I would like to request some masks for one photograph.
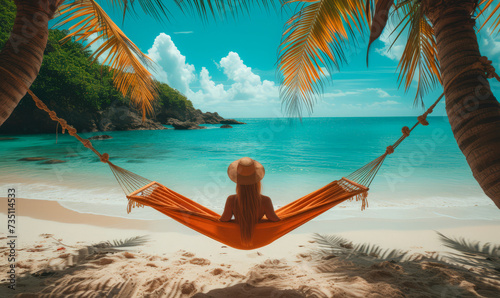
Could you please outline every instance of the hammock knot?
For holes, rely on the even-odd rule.
[[[409,127],[405,126],[402,128],[402,132],[405,137],[408,137],[410,135],[410,131]]]
[[[483,56],[479,58],[479,62],[483,65],[482,66],[483,69],[486,73],[487,78],[493,78],[497,76],[495,70],[494,66],[492,65],[492,61],[487,58],[488,57]]]
[[[51,111],[50,110],[49,115],[52,120],[57,120],[57,115],[55,111]]]
[[[68,132],[71,136],[75,136],[77,134],[77,130],[73,127],[71,126],[67,126],[67,128],[66,128]]]
[[[423,125],[424,126],[430,125],[429,124],[427,120],[426,121],[427,116],[428,115],[424,114],[422,115],[417,117],[419,123]]]
[[[389,146],[386,148],[386,152],[384,152],[388,155],[394,153],[394,148],[393,146]]]
[[[38,108],[42,110],[46,110],[47,108],[47,107],[43,102],[39,100],[35,100],[35,103]]]
[[[90,149],[91,147],[92,149],[92,145],[90,141],[85,139],[81,141],[82,143],[85,147]]]
[[[106,163],[108,163],[109,159],[109,154],[107,153],[105,153],[101,155],[100,158],[101,162]]]

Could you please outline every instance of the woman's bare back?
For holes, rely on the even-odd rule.
[[[278,221],[281,219],[276,215],[271,199],[267,196],[261,195],[261,209],[259,213],[259,221],[264,217],[264,214],[269,221]],[[234,204],[237,199],[237,195],[230,195],[227,199],[224,211],[219,221],[230,221],[234,213]]]

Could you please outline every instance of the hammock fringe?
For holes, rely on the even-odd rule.
[[[352,200],[358,201],[362,201],[361,210],[362,211],[364,211],[368,206],[368,201],[367,199],[368,195],[368,191],[365,191],[350,198],[349,201],[354,201]]]
[[[127,215],[128,213],[129,215],[133,208],[143,208],[146,206],[144,205],[129,198],[128,197],[127,211]]]

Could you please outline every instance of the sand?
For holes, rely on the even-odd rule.
[[[456,259],[444,258],[454,250],[443,245],[436,230],[451,238],[463,237],[470,242],[477,241],[500,244],[500,220],[461,220],[451,217],[440,217],[420,219],[349,218],[344,220],[312,221],[264,248],[248,251],[233,249],[188,229],[172,220],[143,220],[79,213],[65,208],[55,201],[18,199],[16,229],[17,239],[16,290],[8,289],[9,251],[6,228],[0,236],[0,297],[251,297],[497,297],[500,292],[500,255],[480,255],[479,259],[469,258],[465,265],[458,264]],[[106,252],[95,247],[96,243],[118,239],[124,239],[146,235],[148,240],[145,244],[125,250]],[[322,252],[314,233],[344,237],[354,244],[345,243],[334,251]],[[6,198],[0,198],[0,222],[7,223]],[[355,244],[367,244],[361,248]],[[400,251],[408,252],[401,257]]]

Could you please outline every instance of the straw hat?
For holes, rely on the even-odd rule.
[[[231,163],[228,168],[228,175],[231,180],[236,183],[242,185],[249,185],[254,184],[258,182],[264,178],[265,172],[264,167],[258,162],[248,157],[244,157]]]

